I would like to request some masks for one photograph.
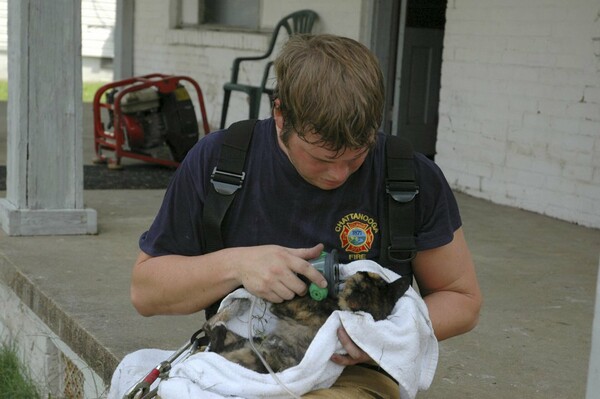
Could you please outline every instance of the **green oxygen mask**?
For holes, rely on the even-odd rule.
[[[323,274],[327,281],[327,288],[322,288],[311,282],[309,288],[309,293],[312,298],[317,301],[320,301],[328,297],[335,298],[337,297],[338,291],[340,285],[339,276],[339,262],[337,250],[333,249],[330,253],[322,251],[319,257],[309,260],[312,266],[316,268],[321,274]]]

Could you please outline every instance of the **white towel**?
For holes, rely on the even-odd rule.
[[[331,386],[343,371],[343,367],[328,360],[334,352],[342,353],[343,349],[337,338],[337,328],[343,326],[354,341],[378,363],[381,367],[400,383],[400,399],[414,398],[418,390],[425,390],[430,386],[437,365],[438,346],[423,299],[410,287],[403,297],[399,299],[392,313],[386,320],[374,321],[371,315],[363,312],[335,311],[318,332],[300,364],[276,374],[283,386],[270,375],[257,373],[233,363],[212,352],[197,353],[174,365],[167,379],[158,384],[158,393],[162,399],[239,397],[250,398],[290,398],[288,390],[299,396],[310,391]],[[114,374],[108,399],[118,398],[156,365],[158,354],[164,355],[163,361],[169,356],[170,352],[151,350],[141,350],[125,357]],[[235,301],[249,301],[241,308],[245,313],[229,322],[227,327],[246,337],[251,296],[247,291],[240,289],[231,294],[223,301],[221,308],[231,305]],[[340,276],[342,280],[359,271],[371,271],[379,273],[390,282],[398,278],[397,274],[371,261],[357,261],[340,267]],[[254,314],[264,314],[264,301],[256,300]],[[270,322],[259,326],[267,329],[272,326]],[[145,356],[153,360],[142,361]],[[259,322],[254,320],[255,330]]]

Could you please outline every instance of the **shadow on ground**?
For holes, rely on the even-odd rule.
[[[167,187],[169,181],[175,170],[175,169],[153,164],[133,164],[127,166],[120,170],[114,170],[108,169],[106,165],[84,165],[84,189],[88,190],[107,189],[163,189]],[[0,165],[0,191],[6,191],[6,166]]]

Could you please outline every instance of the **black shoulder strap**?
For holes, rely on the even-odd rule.
[[[202,218],[204,237],[203,247],[206,253],[213,252],[223,248],[224,246],[221,230],[221,225],[229,207],[234,199],[236,191],[241,188],[245,177],[244,167],[247,153],[257,119],[252,119],[234,123],[229,127],[222,145],[219,160],[211,175],[211,185],[204,206]]]
[[[415,176],[414,153],[411,144],[407,141],[396,136],[388,135],[386,142],[386,214],[382,228],[380,262],[403,276],[412,276],[411,262],[416,254],[415,235],[415,198],[419,191]]]

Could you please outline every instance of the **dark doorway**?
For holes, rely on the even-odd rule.
[[[413,145],[415,149],[433,159],[436,152],[435,148],[436,144],[442,54],[447,0],[380,0],[376,3],[372,47],[380,60],[386,83],[386,112],[383,123],[383,129],[387,132],[407,138]]]
[[[397,118],[397,134],[407,138],[413,145],[416,151],[421,152],[433,159],[435,155],[436,138],[437,134],[440,81],[446,6],[446,0],[408,0],[407,6],[403,48],[398,111]]]

